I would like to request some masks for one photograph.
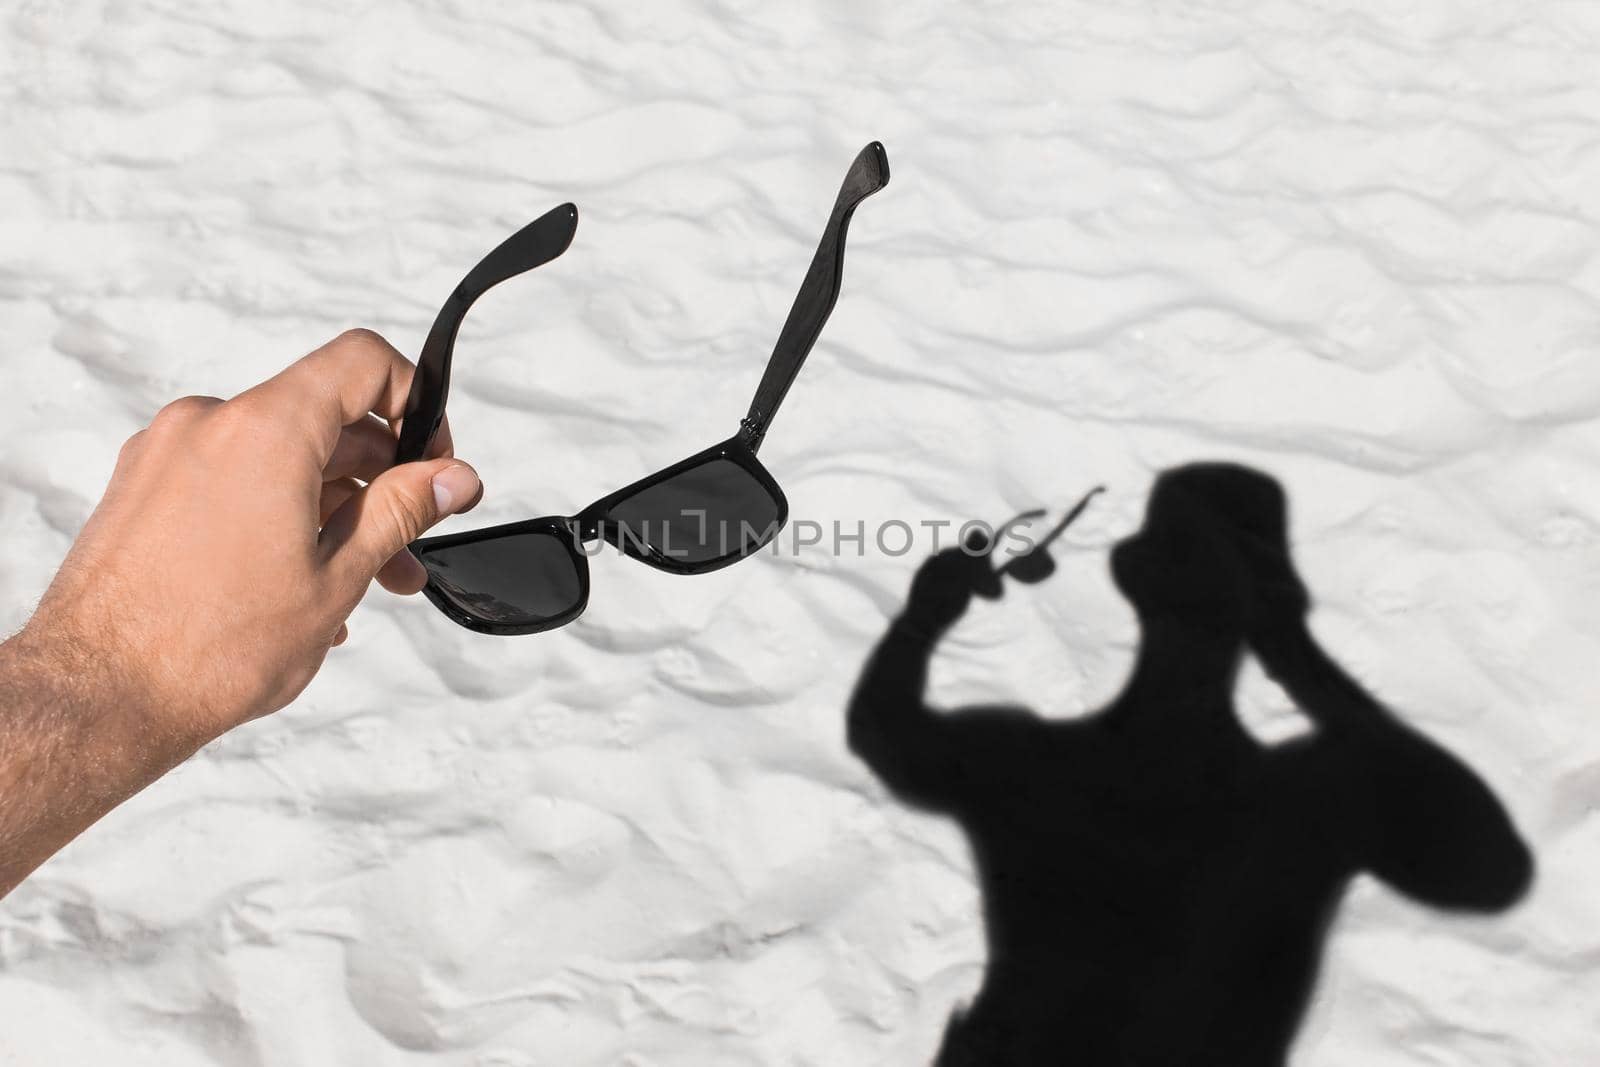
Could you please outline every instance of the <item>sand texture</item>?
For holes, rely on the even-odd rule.
[[[1538,884],[1518,908],[1490,918],[1440,914],[1360,878],[1337,919],[1293,1067],[1543,1067],[1593,1062],[1600,1026],[1600,347],[1600,5],[1556,2],[941,2],[357,3],[23,0],[0,13],[0,366],[7,394],[0,451],[0,628],[20,626],[100,493],[121,442],[176,395],[237,393],[349,326],[373,327],[414,356],[439,303],[478,256],[545,209],[572,199],[583,216],[567,256],[486,296],[463,328],[450,407],[459,452],[483,473],[487,500],[449,530],[568,510],[732,433],[750,398],[850,158],[872,138],[888,146],[893,183],[856,213],[840,305],[761,451],[800,518],[822,525],[1002,517],[1110,487],[1064,540],[1055,577],[974,609],[934,663],[939,702],[1019,701],[1056,717],[1085,714],[1118,691],[1135,651],[1135,619],[1107,576],[1107,548],[1138,525],[1156,472],[1194,459],[1238,460],[1281,479],[1320,639],[1366,686],[1489,782],[1538,856]],[[373,592],[351,620],[352,636],[298,703],[219,741],[86,834],[0,905],[0,1064],[195,1067],[923,1066],[984,971],[983,930],[969,849],[955,826],[898,805],[845,746],[844,708],[856,675],[931,545],[925,533],[909,555],[803,546],[691,580],[603,556],[586,617],[550,636],[494,640],[457,628],[423,602]],[[1264,739],[1295,731],[1294,711],[1252,667],[1241,712]]]

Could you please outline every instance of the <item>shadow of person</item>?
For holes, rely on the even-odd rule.
[[[938,639],[965,611],[974,593],[998,597],[1000,580],[986,555],[954,549],[930,558],[917,573],[906,606],[865,666],[847,713],[849,744],[899,799],[958,820],[972,843],[984,901],[989,960],[984,983],[970,1008],[951,1019],[937,1064],[1276,1067],[1284,1063],[1314,982],[1325,931],[1350,878],[1364,870],[1418,901],[1442,908],[1493,911],[1513,905],[1532,880],[1532,858],[1497,799],[1469,769],[1394,717],[1329,658],[1305,625],[1309,600],[1288,556],[1285,496],[1273,478],[1241,466],[1203,463],[1167,471],[1156,482],[1142,528],[1112,550],[1113,580],[1136,609],[1142,640],[1130,678],[1108,707],[1086,718],[1054,721],[1005,705],[939,712],[925,704],[926,671]],[[1314,724],[1314,731],[1289,742],[1262,746],[1237,719],[1231,695],[1247,648]]]

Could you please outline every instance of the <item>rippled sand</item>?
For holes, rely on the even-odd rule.
[[[235,393],[350,325],[372,326],[412,354],[457,276],[519,224],[570,198],[584,217],[565,258],[486,297],[464,329],[450,409],[460,452],[484,473],[487,501],[452,529],[568,509],[730,433],[749,399],[850,157],[873,137],[889,146],[894,183],[857,213],[841,305],[762,450],[801,520],[991,519],[1112,487],[1068,537],[1057,577],[975,611],[936,664],[940,700],[1015,699],[1063,716],[1085,712],[1115,692],[1131,660],[1134,621],[1105,574],[1105,548],[1136,525],[1153,472],[1194,458],[1238,459],[1283,480],[1320,637],[1379,696],[1478,770],[1505,801],[1540,858],[1540,882],[1521,908],[1495,919],[1444,917],[1360,881],[1340,917],[1294,1067],[1580,1064],[1592,1058],[1599,996],[1600,598],[1600,257],[1600,7],[1558,3],[940,3],[337,4],[79,0],[15,5],[0,17],[0,364],[8,395],[0,470],[0,625],[19,625],[103,486],[120,442],[174,395]],[[694,581],[598,559],[589,615],[557,635],[495,641],[457,629],[423,603],[372,594],[322,676],[294,707],[221,740],[83,837],[0,906],[0,1063],[156,1065],[922,1065],[983,972],[982,932],[968,854],[952,826],[901,810],[844,748],[842,712],[856,670],[903,593],[918,556],[791,547]],[[1256,674],[1244,713],[1268,738],[1293,728],[1290,713]]]

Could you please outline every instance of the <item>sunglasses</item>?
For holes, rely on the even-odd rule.
[[[565,625],[583,613],[589,597],[588,544],[605,541],[636,560],[672,574],[701,574],[733,564],[769,544],[786,522],[789,506],[777,482],[756,457],[771,421],[828,319],[840,291],[846,229],[857,204],[888,184],[889,168],[884,146],[874,141],[858,154],[847,173],[810,266],[777,341],[751,405],[734,436],[599,499],[575,515],[547,516],[466,532],[418,539],[408,547],[429,573],[424,595],[449,618],[475,632],[503,635],[535,634]],[[396,464],[424,458],[444,416],[454,343],[467,311],[489,288],[559,257],[573,240],[579,213],[570,202],[549,212],[504,241],[467,274],[442,307],[424,343],[407,401],[396,454]]]

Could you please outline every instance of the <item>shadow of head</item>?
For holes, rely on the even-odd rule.
[[[1310,603],[1306,588],[1294,570],[1287,542],[1287,497],[1275,478],[1233,463],[1201,463],[1164,471],[1153,486],[1142,527],[1111,550],[1112,578],[1143,620],[1166,619],[1207,626],[1241,639],[1254,618],[1281,611],[1303,614]]]

